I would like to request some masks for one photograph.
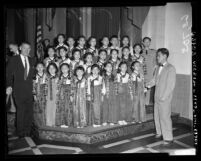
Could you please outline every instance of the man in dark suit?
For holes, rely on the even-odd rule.
[[[30,134],[32,122],[33,114],[33,105],[32,88],[33,68],[34,64],[33,59],[29,57],[29,55],[31,48],[29,43],[27,42],[23,42],[20,47],[20,55],[17,55],[11,58],[8,63],[6,70],[6,75],[7,87],[6,92],[7,94],[11,94],[13,92],[14,99],[16,104],[17,111],[16,120],[16,131],[18,136],[21,137],[29,136]]]

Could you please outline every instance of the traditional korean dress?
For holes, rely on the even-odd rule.
[[[118,73],[117,75],[118,89],[117,87],[118,95],[119,112],[119,119],[120,121],[124,120],[128,122],[131,122],[132,120],[132,115],[131,113],[133,104],[133,100],[132,87],[130,79],[130,75],[127,73],[124,75],[121,74],[123,73]]]
[[[66,63],[70,65],[71,61],[69,58],[64,58],[66,59],[58,59],[57,63],[58,61],[58,66],[60,66],[64,63]]]
[[[85,70],[86,79],[87,78],[90,76],[91,72],[91,68],[93,64],[92,63],[90,64],[85,63],[83,66]]]
[[[88,52],[92,53],[93,57],[93,63],[96,63],[98,59],[98,50],[95,48],[89,47],[91,48],[89,48],[85,51]]]
[[[116,79],[113,74],[109,75],[108,76],[106,72],[104,75],[104,80],[105,84],[106,94],[104,96],[102,108],[102,122],[105,123],[103,122],[113,123],[117,123],[118,121],[118,115],[119,109],[117,95],[117,84]]]
[[[46,125],[49,126],[55,126],[56,120],[56,111],[58,104],[58,94],[59,80],[58,82],[59,78],[56,76],[49,76],[47,80],[47,92],[46,101],[47,99],[46,108]]]
[[[138,56],[135,54],[132,56],[132,61],[134,62],[135,61],[139,61],[140,62],[141,70],[141,71],[139,72],[144,73],[143,66],[144,68],[144,57],[142,55]]]
[[[67,53],[69,59],[72,59],[72,53],[75,48],[73,47],[69,47]]]
[[[124,59],[124,58],[121,60],[127,63],[127,70],[130,75],[131,73],[131,69],[132,59],[128,58],[129,59]]]
[[[103,123],[101,119],[101,110],[103,101],[103,97],[106,91],[105,90],[105,86],[104,82],[103,77],[99,75],[99,76],[95,78],[91,75],[88,79],[88,93],[90,96],[91,104],[93,112],[92,120],[92,124],[99,125]]]
[[[56,53],[56,54],[59,58],[59,53],[57,49],[60,47],[65,47],[68,51],[68,46],[67,45],[63,43],[64,44],[59,44],[55,47]]]
[[[112,63],[113,68],[112,66],[113,69],[112,74],[113,72],[114,77],[115,76],[117,75],[118,67],[120,63],[120,61],[118,60],[115,61],[111,59],[109,62]]]
[[[79,66],[83,66],[84,64],[82,60],[77,61],[73,60],[70,62],[70,67],[71,75],[75,74],[74,73],[75,68]]]
[[[46,68],[48,66],[49,64],[50,63],[55,63],[58,67],[57,60],[54,56],[53,58],[48,57],[46,58],[45,58],[43,62],[44,62]]]
[[[105,47],[103,46],[98,49],[100,50],[106,50],[107,52],[106,60],[107,62],[110,58],[110,47]]]
[[[46,83],[47,76],[44,72],[43,75],[36,74],[36,78],[37,79],[33,80],[33,95],[35,95],[37,99],[34,103],[33,110],[34,122],[36,126],[45,126],[46,124],[46,95],[47,93],[46,86],[45,82]]]
[[[84,47],[82,47],[79,45],[75,48],[78,49],[81,51],[81,58],[83,61],[83,57],[86,52],[86,48]]]
[[[87,117],[86,108],[87,90],[87,80],[84,76],[81,80],[79,80],[76,78],[74,79],[73,86],[74,86],[73,89],[74,96],[73,101],[73,123],[74,127],[82,127],[87,126]]]
[[[71,97],[73,97],[73,91],[71,83],[72,81],[70,77],[71,76],[66,76],[62,75],[59,81],[58,94],[58,105],[56,111],[56,125],[59,126],[64,125],[68,126],[72,126],[73,125],[72,122],[73,108],[71,100],[70,96]]]
[[[95,64],[98,64],[100,69],[100,74],[102,77],[102,75],[104,71],[104,63],[105,65],[106,61],[101,61],[99,58],[99,61]]]
[[[146,121],[146,117],[145,104],[144,85],[144,80],[143,76],[138,73],[139,72],[134,71],[131,75],[132,86],[133,94],[133,101],[132,118],[133,120],[138,122],[142,122]]]

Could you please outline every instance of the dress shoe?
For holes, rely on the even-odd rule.
[[[167,146],[172,144],[173,142],[173,140],[164,140],[163,143],[164,146]]]
[[[162,139],[162,135],[158,134],[156,134],[155,137],[156,139],[160,139],[158,138]]]

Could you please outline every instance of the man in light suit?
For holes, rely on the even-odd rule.
[[[156,138],[164,137],[163,138],[164,142],[163,143],[164,145],[168,145],[173,142],[172,122],[171,117],[171,102],[176,81],[176,72],[175,67],[167,62],[167,59],[169,55],[169,51],[165,48],[161,48],[157,50],[157,57],[158,65],[156,68],[155,72],[154,77],[151,81],[146,84],[147,88],[151,88],[151,87],[155,86],[155,91],[154,114],[154,118],[156,130]]]

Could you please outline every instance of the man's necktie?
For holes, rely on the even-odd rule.
[[[27,67],[27,63],[25,55],[24,58],[25,65],[24,76],[24,80],[28,79],[27,78],[27,69],[28,71]]]

